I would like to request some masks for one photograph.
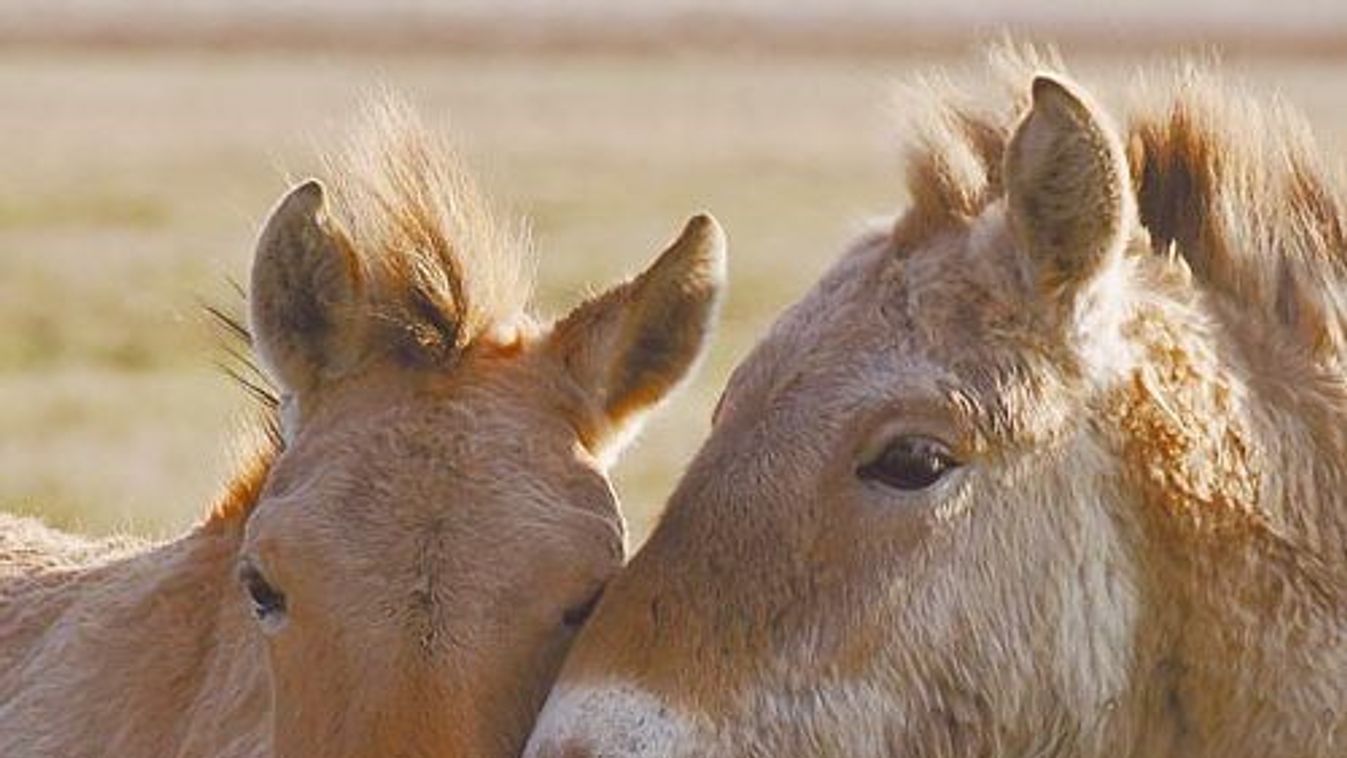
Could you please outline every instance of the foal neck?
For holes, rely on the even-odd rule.
[[[79,568],[41,568],[9,581],[0,611],[0,631],[14,627],[17,634],[0,634],[8,663],[0,677],[0,754],[63,755],[220,755],[220,745],[227,755],[260,755],[269,703],[262,649],[237,593],[233,564],[242,530],[207,527],[200,528],[177,540],[136,553],[116,555]],[[38,734],[31,729],[34,723],[44,724]],[[26,728],[3,728],[10,721]]]

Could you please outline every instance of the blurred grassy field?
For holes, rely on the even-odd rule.
[[[35,49],[0,56],[0,335],[0,508],[43,514],[56,524],[93,531],[171,532],[198,518],[229,469],[228,443],[246,398],[212,367],[216,353],[198,301],[229,299],[228,278],[245,280],[256,224],[285,187],[285,173],[303,174],[353,117],[363,94],[382,84],[405,92],[432,123],[447,125],[498,201],[532,223],[540,254],[539,311],[555,315],[585,293],[641,267],[698,208],[714,211],[730,233],[732,289],[712,356],[696,379],[652,423],[615,472],[636,540],[643,538],[680,469],[706,432],[709,409],[732,366],[782,307],[800,295],[863,219],[902,203],[890,84],[924,68],[977,64],[969,55],[944,59],[712,56],[354,54]],[[1347,141],[1346,60],[1253,59],[1228,66],[1303,108],[1337,156]],[[1138,61],[1074,59],[1082,79],[1107,91]]]

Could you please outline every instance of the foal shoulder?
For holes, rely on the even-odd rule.
[[[25,575],[75,569],[103,558],[140,547],[139,542],[133,538],[123,536],[103,538],[92,538],[55,529],[35,518],[0,512],[0,583]]]

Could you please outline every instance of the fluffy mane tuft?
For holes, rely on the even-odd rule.
[[[1287,328],[1292,339],[1317,361],[1339,365],[1347,355],[1347,213],[1343,205],[1343,185],[1332,161],[1319,149],[1302,118],[1283,104],[1261,102],[1201,66],[1188,64],[1171,73],[1141,79],[1120,131],[1126,146],[1140,215],[1156,252],[1182,255],[1204,289],[1228,297],[1244,311]],[[997,81],[1009,92],[992,108],[959,99],[948,84],[923,83],[908,92],[918,116],[906,144],[907,186],[913,204],[898,228],[899,241],[912,241],[974,218],[1004,194],[1000,172],[1004,150],[1028,101],[1028,83],[1036,72],[1062,72],[1056,55],[1003,45],[991,54]]]

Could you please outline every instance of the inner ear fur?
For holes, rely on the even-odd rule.
[[[606,427],[598,436],[600,446],[621,435],[615,434],[643,411],[661,400],[690,373],[708,343],[717,307],[725,285],[725,241],[722,229],[710,215],[702,214],[691,218],[676,241],[639,275],[587,301],[558,322],[549,345],[581,388],[590,396]]]
[[[364,340],[356,317],[362,289],[359,262],[344,239],[332,229],[326,215],[325,190],[318,180],[308,180],[293,188],[274,208],[260,235],[252,267],[249,302],[249,318],[258,356],[286,392],[304,394],[325,380],[348,372],[358,361],[364,349]]]
[[[1018,242],[1033,261],[1041,282],[1053,293],[1069,295],[1096,276],[1124,248],[1134,214],[1128,169],[1120,140],[1103,115],[1076,86],[1054,76],[1040,75],[1032,83],[1032,104],[1009,143],[1004,164],[1008,218]]]

